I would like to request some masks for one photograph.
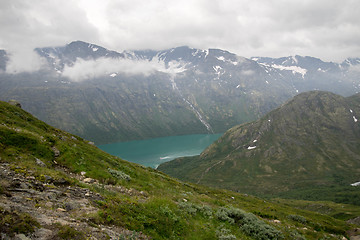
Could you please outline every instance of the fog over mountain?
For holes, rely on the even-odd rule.
[[[356,57],[360,49],[360,24],[358,17],[360,2],[352,0],[339,1],[335,0],[321,0],[317,1],[299,0],[290,1],[277,0],[266,2],[258,0],[223,1],[217,0],[206,1],[202,0],[185,0],[181,2],[161,0],[151,1],[138,0],[129,2],[125,1],[104,0],[100,2],[95,0],[69,0],[65,2],[57,0],[46,1],[34,0],[30,2],[22,0],[0,1],[0,22],[2,26],[0,30],[0,49],[6,49],[10,52],[20,54],[30,65],[36,56],[30,52],[35,48],[41,46],[60,46],[77,39],[95,43],[121,52],[126,49],[151,49],[160,50],[185,45],[201,49],[215,48],[226,49],[244,57],[261,56],[279,57],[299,54],[319,57],[324,60],[338,62],[349,57]],[[19,69],[27,65],[18,65]]]
[[[34,50],[41,62],[40,66],[13,72],[11,55],[2,50],[0,60],[2,72],[0,76],[0,92],[1,100],[15,99],[21,102],[24,108],[46,122],[99,143],[175,135],[201,133],[220,133],[238,124],[256,119],[283,103],[298,93],[311,90],[325,90],[348,96],[358,92],[360,85],[358,66],[360,62],[359,58],[347,59],[341,63],[325,62],[317,58],[311,57],[294,56],[279,58],[256,57],[249,59],[224,50],[216,49],[197,49],[184,46],[159,51],[155,50],[141,50],[116,52],[97,45],[76,40],[64,46],[38,48]]]

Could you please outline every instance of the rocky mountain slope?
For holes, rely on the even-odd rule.
[[[158,169],[180,179],[222,188],[226,188],[237,191],[260,194],[273,194],[277,195],[286,192],[294,192],[307,189],[309,190],[319,188],[315,193],[308,192],[299,198],[307,198],[309,194],[324,199],[337,194],[338,201],[347,200],[357,203],[360,195],[360,189],[349,186],[360,180],[360,121],[360,94],[345,98],[329,92],[312,91],[298,95],[277,109],[272,111],[257,121],[239,125],[229,130],[217,141],[198,156],[189,158],[182,158],[160,165]],[[340,186],[350,191],[350,195],[341,200],[341,190],[335,188]]]
[[[281,203],[277,200],[273,201],[256,198],[248,195],[190,184],[178,181],[158,171],[127,162],[103,152],[95,147],[92,143],[43,123],[18,107],[0,101],[0,234],[2,239],[306,239],[344,239],[344,237],[355,237],[359,222],[356,217],[360,215],[360,208],[352,205],[321,203]],[[300,210],[315,205],[320,208],[316,210]],[[317,213],[322,209],[327,209],[326,213]],[[288,206],[294,204],[302,207],[295,208]]]
[[[45,62],[41,70],[30,72],[7,73],[6,66],[11,63],[11,57],[4,51],[0,52],[0,100],[15,99],[22,103],[23,108],[48,123],[96,142],[98,144],[118,141],[184,134],[223,132],[235,125],[257,119],[284,102],[299,92],[316,89],[331,90],[343,95],[353,95],[359,88],[359,71],[356,71],[359,62],[355,59],[347,64],[326,63],[319,59],[295,56],[291,61],[259,58],[247,59],[219,49],[200,50],[187,47],[181,47],[160,51],[126,51],[119,53],[93,44],[77,41],[61,47],[37,48],[36,52]]]

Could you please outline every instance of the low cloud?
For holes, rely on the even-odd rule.
[[[166,73],[172,75],[179,73],[185,70],[184,64],[180,62],[170,62],[167,67],[166,67],[164,62],[155,60],[151,61],[143,60],[118,59],[104,58],[100,58],[95,60],[91,60],[77,59],[73,66],[65,66],[65,67],[62,73],[62,76],[70,78],[73,81],[82,81],[108,75],[109,76],[114,73],[120,73],[130,75],[135,75],[139,74],[147,76],[152,74],[156,72],[161,72]]]
[[[6,67],[6,73],[13,74],[19,73],[22,72],[32,72],[37,71],[44,67],[46,63],[46,60],[38,55],[35,51],[31,50],[24,49],[20,49],[18,50],[12,51],[8,53],[9,60],[8,61]]]
[[[349,69],[350,72],[353,72],[360,73],[360,64],[358,65],[351,65]]]
[[[254,74],[255,72],[252,70],[245,70],[241,71],[241,74],[246,76],[250,76]]]

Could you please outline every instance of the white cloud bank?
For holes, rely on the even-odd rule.
[[[184,0],[180,1],[158,0],[154,1],[142,0],[129,1],[125,0],[30,0],[0,0],[0,49],[15,50],[21,46],[25,46],[32,50],[36,47],[55,46],[64,45],[72,41],[79,40],[94,43],[119,52],[130,49],[165,49],[185,45],[201,49],[214,48],[225,49],[244,57],[261,56],[277,57],[293,55],[314,56],[324,60],[341,62],[348,57],[359,57],[360,47],[360,23],[359,18],[360,0],[294,0],[290,1],[282,0],[265,1],[261,0]]]
[[[65,66],[65,67],[62,73],[62,76],[70,78],[73,81],[82,81],[99,77],[106,75],[113,77],[116,75],[113,73],[121,73],[129,75],[134,75],[141,74],[147,76],[155,72],[161,72],[166,73],[171,75],[175,75],[182,72],[186,70],[186,64],[182,62],[169,62],[166,68],[164,61],[152,60],[154,61],[141,60],[119,59],[104,58],[100,58],[95,60],[89,60],[77,59],[73,66]]]
[[[28,49],[24,48],[26,49],[17,49],[19,50],[9,52],[8,55],[9,59],[6,66],[6,73],[13,74],[19,73],[22,72],[30,72],[37,71],[44,67],[47,63],[45,59],[39,56],[35,51]]]

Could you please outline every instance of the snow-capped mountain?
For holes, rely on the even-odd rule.
[[[289,57],[275,58],[257,57],[253,57],[252,60],[256,61],[269,71],[269,75],[271,71],[276,71],[282,74],[286,74],[287,78],[291,81],[294,87],[299,92],[314,90],[325,90],[334,92],[347,96],[360,91],[359,76],[360,71],[356,69],[356,65],[360,67],[360,59],[347,59],[342,63],[325,62],[317,58],[306,56],[307,57],[297,56],[291,56]]]
[[[247,121],[254,120],[283,103],[288,99],[300,92],[317,89],[330,91],[347,96],[356,93],[359,88],[359,72],[356,67],[359,61],[350,60],[341,64],[323,62],[319,59],[299,56],[275,59],[269,58],[256,58],[248,59],[220,49],[209,49],[205,50],[190,48],[185,46],[159,51],[151,50],[115,52],[93,44],[78,41],[59,47],[38,48],[34,50],[45,60],[46,65],[38,71],[6,74],[6,65],[9,58],[4,51],[0,53],[0,100],[16,99],[21,102],[24,108],[46,122],[99,143],[182,134],[214,132],[223,132],[233,126]]]

